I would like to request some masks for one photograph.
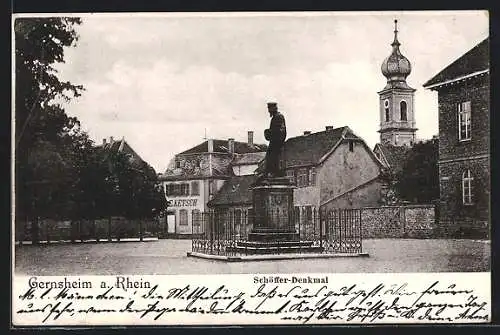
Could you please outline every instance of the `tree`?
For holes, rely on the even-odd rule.
[[[78,38],[74,27],[82,22],[78,18],[17,18],[14,23],[15,42],[15,153],[16,193],[16,217],[31,218],[33,222],[33,232],[35,243],[37,239],[38,217],[48,217],[69,216],[74,206],[68,205],[71,201],[71,196],[79,171],[78,156],[92,145],[85,133],[81,131],[79,122],[76,118],[67,116],[63,108],[62,103],[80,95],[84,87],[63,81],[58,78],[55,64],[64,62],[64,48],[75,45]]]
[[[113,199],[114,215],[122,216],[133,219],[141,219],[152,218],[159,214],[162,209],[166,207],[166,200],[156,173],[154,169],[145,162],[138,162],[130,160],[130,156],[122,152],[112,152],[107,159],[110,167],[108,179],[113,180]]]
[[[156,215],[164,206],[164,197],[154,170],[145,163],[139,166],[133,164],[124,153],[115,153],[110,156],[104,155],[101,149],[96,147],[81,128],[77,118],[68,116],[63,107],[63,103],[80,96],[83,90],[82,86],[60,80],[55,64],[64,62],[64,50],[68,47],[74,47],[78,39],[75,27],[81,23],[80,18],[19,18],[14,21],[15,40],[16,84],[15,90],[16,132],[15,141],[16,207],[16,218],[33,221],[32,237],[35,244],[38,239],[38,218],[46,218],[80,220],[116,216],[136,218],[146,218]]]
[[[83,86],[61,81],[57,77],[58,72],[54,66],[55,63],[64,63],[64,48],[74,46],[78,38],[73,26],[81,23],[80,18],[16,18],[14,25],[15,35],[16,73],[16,146],[30,145],[37,139],[52,141],[56,141],[62,134],[70,132],[80,125],[77,119],[66,115],[61,105],[61,101],[68,101],[72,98],[80,96]]]
[[[157,217],[166,205],[166,200],[159,180],[153,168],[143,161],[133,161],[129,155],[120,151],[110,151],[112,149],[96,148],[90,164],[82,176],[82,193],[81,204],[87,204],[84,210],[90,218],[103,218],[107,217],[109,226],[108,231],[111,231],[111,217],[116,216],[139,221],[139,227],[142,232],[142,220]]]
[[[425,142],[416,143],[410,150],[407,155],[401,172],[396,175],[395,180],[395,187],[401,199],[412,202],[423,203],[429,203],[439,198],[438,158],[438,152],[439,144],[437,139],[433,139]]]

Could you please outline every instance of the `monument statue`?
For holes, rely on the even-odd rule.
[[[267,105],[269,114],[271,118],[269,129],[265,129],[264,133],[265,139],[269,141],[269,143],[264,162],[264,166],[263,177],[282,177],[285,175],[283,169],[280,165],[284,143],[286,138],[286,126],[284,117],[278,110],[277,103],[273,102],[269,102]]]

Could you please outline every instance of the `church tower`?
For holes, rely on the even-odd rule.
[[[383,62],[381,68],[382,73],[387,79],[387,83],[383,90],[379,92],[380,118],[380,142],[383,144],[391,144],[395,146],[411,146],[415,141],[415,133],[417,129],[415,126],[414,101],[414,93],[416,90],[408,86],[406,79],[411,72],[411,65],[408,59],[402,55],[399,49],[400,44],[397,37],[397,20],[395,20],[394,40],[391,45],[392,47],[392,53]]]

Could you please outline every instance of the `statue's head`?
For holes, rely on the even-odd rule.
[[[278,111],[277,103],[275,102],[268,102],[267,105],[268,111],[271,117],[275,115]]]

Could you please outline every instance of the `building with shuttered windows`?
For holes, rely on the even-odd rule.
[[[164,227],[164,236],[180,238],[184,237],[189,238],[195,229],[199,231],[199,227],[193,227],[200,223],[199,213],[208,211],[207,204],[228,180],[241,173],[252,172],[257,166],[259,161],[264,157],[267,145],[253,143],[253,132],[249,130],[247,142],[236,141],[231,138],[227,140],[209,139],[196,146],[175,155],[164,174],[160,176],[168,203]]]

